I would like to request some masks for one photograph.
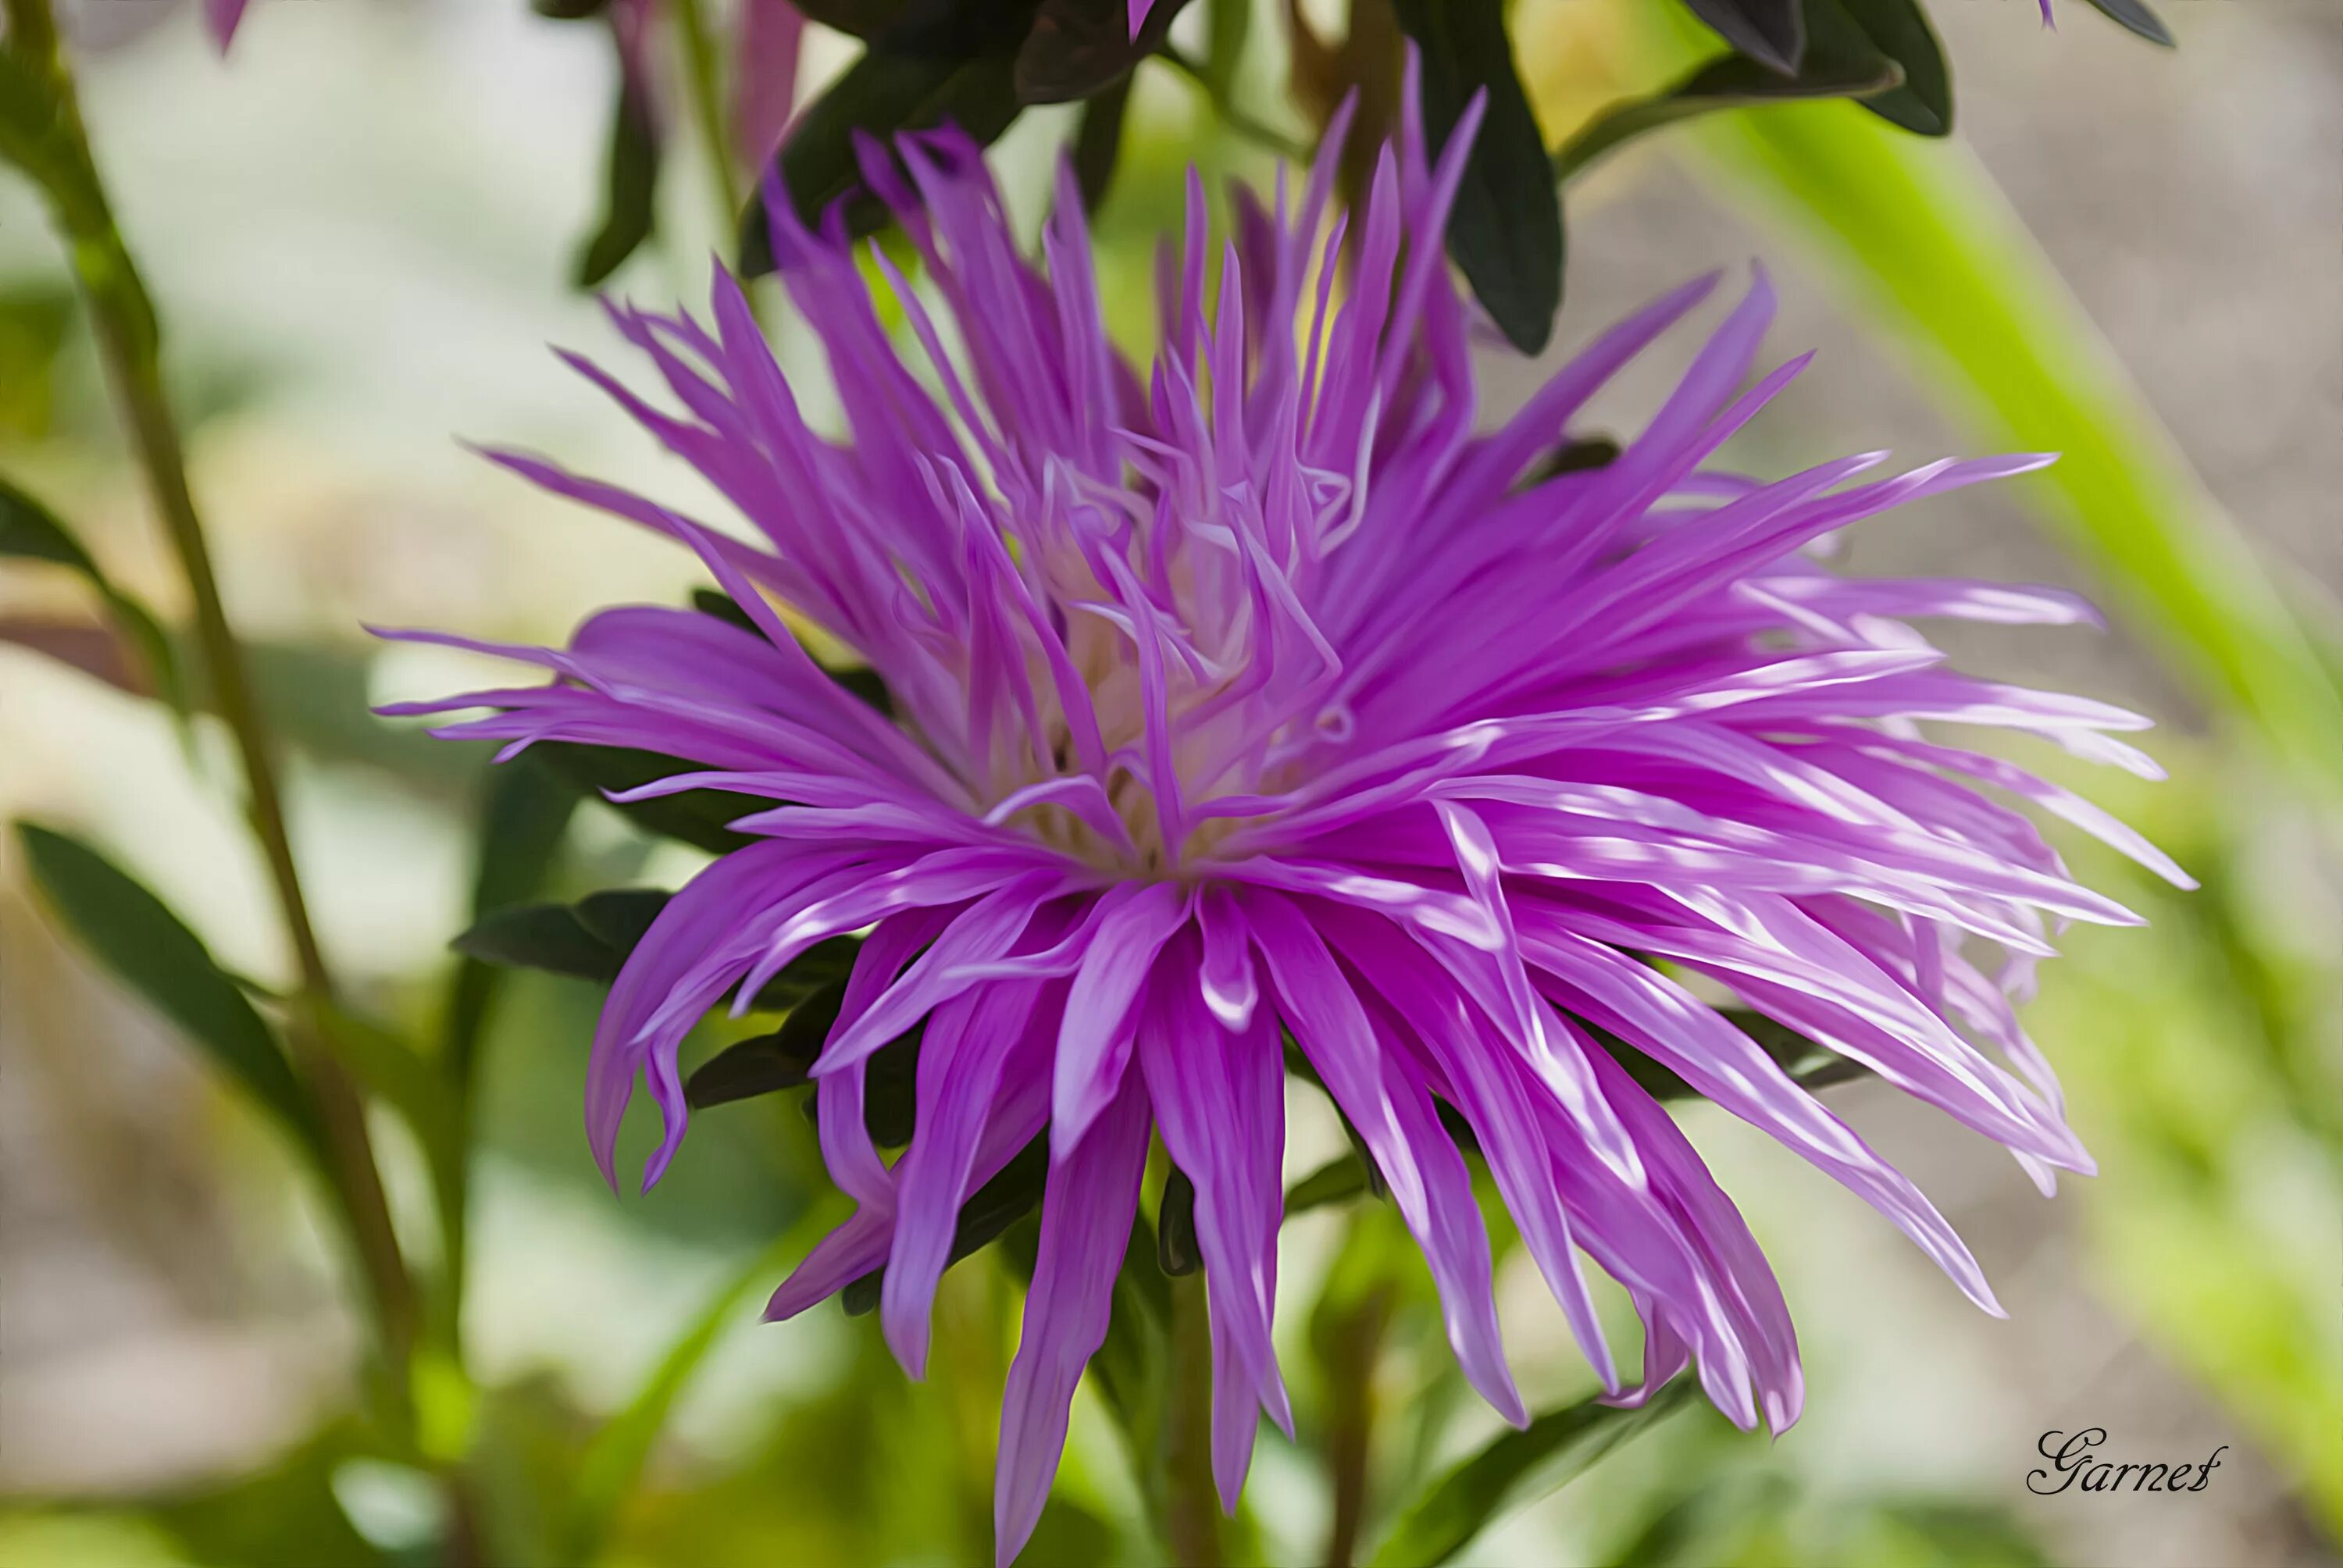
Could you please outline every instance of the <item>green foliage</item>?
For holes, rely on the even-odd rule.
[[[236,983],[216,964],[201,940],[155,895],[89,845],[56,830],[22,820],[15,825],[19,846],[33,878],[60,920],[93,955],[129,988],[165,1015],[304,1145],[314,1150],[323,1147],[314,1111],[273,1033]]]
[[[159,621],[141,601],[115,585],[69,528],[54,512],[25,492],[0,479],[0,557],[63,565],[82,578],[95,589],[134,648],[154,691],[184,714],[188,700],[176,652]]]
[[[1484,114],[1448,220],[1448,249],[1488,314],[1516,348],[1535,355],[1548,343],[1562,297],[1564,244],[1562,208],[1544,139],[1517,76],[1501,0],[1395,0],[1400,24],[1421,52],[1425,138],[1437,155],[1474,95],[1485,95]]]
[[[1590,1400],[1535,1415],[1527,1428],[1504,1433],[1445,1473],[1403,1513],[1373,1557],[1376,1568],[1432,1568],[1454,1560],[1484,1528],[1509,1510],[1556,1490],[1591,1467],[1619,1443],[1693,1399],[1692,1384],[1682,1380],[1654,1394],[1643,1407],[1625,1411]]]
[[[604,183],[604,211],[598,226],[581,249],[575,266],[575,281],[579,287],[595,287],[607,279],[652,233],[656,221],[656,191],[661,155],[659,132],[647,86],[622,60],[612,114]]]

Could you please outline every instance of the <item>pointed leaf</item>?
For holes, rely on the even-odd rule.
[[[1126,0],[1042,0],[1015,61],[1015,85],[1018,100],[1028,105],[1077,101],[1088,97],[1127,78],[1139,61],[1157,49],[1186,0],[1157,0],[1136,38],[1131,34]]]
[[[508,968],[529,968],[608,984],[615,979],[626,956],[588,930],[569,908],[559,904],[535,904],[493,910],[452,940],[454,950],[483,962]]]
[[[578,287],[592,288],[605,281],[652,232],[656,222],[656,188],[661,156],[658,123],[646,84],[626,65],[622,47],[618,95],[613,106],[604,183],[604,211],[598,227],[581,250],[573,272]]]
[[[1801,66],[1807,35],[1799,0],[1684,0],[1690,9],[1735,49],[1783,75],[1795,74]]]
[[[694,1071],[686,1083],[687,1104],[697,1109],[803,1086],[836,1020],[844,996],[843,980],[826,985],[798,1004],[779,1030],[732,1044]]]
[[[1285,1195],[1282,1211],[1286,1218],[1370,1191],[1368,1165],[1354,1152],[1336,1157],[1295,1184]]]
[[[1014,87],[1014,44],[970,56],[904,53],[874,46],[800,115],[779,153],[779,174],[800,219],[817,224],[834,202],[863,191],[856,145],[858,133],[885,140],[900,132],[952,124],[984,146],[996,140],[1021,112]],[[775,265],[762,190],[742,214],[739,239],[742,270],[750,276],[770,272]],[[883,206],[865,194],[847,209],[850,232],[873,233],[887,218]]]
[[[1665,93],[1621,105],[1596,116],[1556,153],[1554,162],[1556,177],[1568,180],[1611,149],[1644,133],[1714,111],[1809,98],[1865,95],[1885,92],[1902,84],[1902,67],[1864,42],[1853,55],[1844,53],[1845,35],[1817,39],[1797,74],[1786,76],[1745,55],[1725,55],[1707,63]],[[1616,445],[1603,442],[1615,457]]]
[[[1426,136],[1434,148],[1443,146],[1473,94],[1485,90],[1488,102],[1448,224],[1448,248],[1482,305],[1515,348],[1534,355],[1549,341],[1562,297],[1564,243],[1562,211],[1544,143],[1516,73],[1506,34],[1503,0],[1394,0],[1400,25],[1421,51]]]
[[[1091,98],[1083,106],[1071,156],[1085,213],[1095,219],[1111,186],[1120,156],[1131,85],[1128,79]]]
[[[2167,47],[2176,46],[2176,40],[2167,26],[2142,0],[2089,0],[2090,4],[2101,13],[2140,37]]]
[[[1641,1409],[1621,1409],[1590,1400],[1536,1416],[1525,1430],[1508,1431],[1441,1476],[1402,1513],[1373,1559],[1373,1568],[1433,1568],[1454,1560],[1482,1531],[1503,1513],[1553,1493],[1593,1466],[1621,1442],[1688,1402],[1693,1381],[1686,1378],[1655,1392]]]
[[[201,940],[160,900],[93,848],[62,832],[21,820],[15,825],[20,847],[35,884],[85,949],[127,986],[171,1020],[262,1104],[314,1150],[323,1146],[313,1111],[275,1035],[236,982],[218,968]]]
[[[1806,18],[1811,47],[1835,60],[1860,59],[1867,47],[1895,62],[1903,73],[1903,84],[1859,100],[1871,112],[1906,130],[1928,136],[1948,136],[1954,120],[1949,69],[1940,44],[1916,0],[1807,0]]]

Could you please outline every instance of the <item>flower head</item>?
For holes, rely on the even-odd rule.
[[[1802,548],[1896,505],[2040,466],[2033,457],[1936,463],[1882,479],[1875,452],[1762,483],[1711,463],[1805,361],[1749,379],[1774,300],[1761,275],[1641,434],[1601,467],[1543,465],[1591,394],[1713,291],[1684,286],[1603,335],[1505,421],[1477,431],[1469,319],[1438,244],[1478,105],[1434,165],[1412,112],[1354,217],[1330,214],[1333,153],[1267,206],[1244,194],[1215,266],[1193,177],[1183,246],[1161,258],[1160,350],[1142,379],[1108,343],[1080,204],[1065,179],[1036,264],[1021,256],[974,146],[952,134],[910,139],[866,166],[916,246],[943,318],[894,277],[919,353],[898,353],[836,223],[811,233],[772,198],[783,276],[830,357],[847,435],[815,433],[729,274],[716,276],[711,322],[610,307],[680,407],[663,411],[584,360],[573,362],[727,496],[756,530],[747,541],[531,456],[497,457],[539,485],[664,532],[695,550],[751,623],[649,606],[597,615],[564,651],[500,648],[557,678],[407,709],[492,708],[442,734],[643,748],[699,765],[651,789],[722,788],[773,801],[734,825],[750,837],[674,897],[617,980],[593,1045],[586,1113],[604,1171],[639,1079],[665,1121],[655,1181],[686,1130],[678,1045],[711,1005],[745,998],[822,940],[865,932],[814,1079],[825,1160],[860,1211],[818,1246],[770,1303],[785,1319],[883,1265],[883,1332],[915,1376],[962,1200],[1039,1136],[1050,1155],[1036,1274],[1005,1402],[996,1513],[1004,1560],[1031,1533],[1055,1470],[1075,1382],[1104,1335],[1152,1133],[1191,1181],[1214,1339],[1214,1471],[1232,1503],[1263,1411],[1292,1430],[1272,1335],[1288,1038],[1371,1155],[1437,1282],[1449,1340],[1473,1384],[1511,1421],[1525,1419],[1498,1339],[1488,1243],[1445,1112],[1463,1121],[1593,1366],[1626,1400],[1581,1271],[1582,1252],[1623,1284],[1644,1322],[1644,1392],[1688,1367],[1735,1422],[1786,1428],[1803,1400],[1791,1320],[1762,1251],[1673,1121],[1604,1043],[1624,1040],[1875,1205],[1986,1310],[1997,1310],[1978,1265],[1930,1202],[1687,980],[1714,986],[2006,1145],[2037,1180],[2091,1167],[2009,1002],[2057,921],[2135,919],[2075,882],[2007,795],[2064,817],[2177,880],[2163,856],[2090,806],[1996,758],[1922,735],[1922,724],[1999,726],[2147,773],[2154,765],[2108,734],[2145,721],[2098,703],[1953,674],[1907,618],[2068,624],[2091,612],[2056,590],[1835,576]],[[914,1136],[890,1166],[860,1114],[872,1053],[922,1021]],[[776,602],[847,646],[885,680],[891,716],[852,694],[807,654]]]

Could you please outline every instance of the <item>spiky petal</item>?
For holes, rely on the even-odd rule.
[[[2111,735],[2145,722],[2104,704],[1954,674],[1909,618],[2071,624],[2089,611],[2053,590],[1836,577],[1803,548],[1898,505],[2038,467],[2036,457],[1936,463],[1883,479],[1874,453],[1765,482],[1717,469],[1714,457],[1804,363],[1755,375],[1774,295],[1760,275],[1646,427],[1605,467],[1544,471],[1590,395],[1712,294],[1714,278],[1677,289],[1601,336],[1506,420],[1479,432],[1464,303],[1437,245],[1478,107],[1433,165],[1412,110],[1351,226],[1330,213],[1340,126],[1300,192],[1237,199],[1236,237],[1212,263],[1194,180],[1184,243],[1161,263],[1161,348],[1143,379],[1110,347],[1070,176],[1033,264],[1020,255],[975,146],[953,133],[909,139],[866,167],[919,251],[929,289],[898,288],[921,377],[882,327],[837,219],[816,234],[770,199],[784,279],[829,354],[845,437],[814,432],[729,276],[718,272],[709,322],[610,307],[613,327],[656,366],[673,411],[574,361],[740,510],[751,539],[519,453],[498,459],[544,487],[665,533],[695,551],[752,624],[645,606],[595,616],[564,651],[501,648],[555,678],[401,709],[491,709],[441,734],[642,748],[699,765],[650,790],[718,787],[774,802],[733,824],[756,842],[716,861],[669,902],[612,988],[588,1069],[588,1129],[606,1173],[629,1096],[645,1081],[665,1126],[647,1181],[673,1158],[687,1120],[676,1055],[686,1030],[829,937],[866,933],[815,1078],[824,1159],[860,1208],[773,1296],[783,1319],[883,1264],[885,1337],[916,1376],[959,1205],[1037,1137],[1051,1152],[1036,1277],[1005,1404],[997,1518],[1004,1561],[1032,1529],[1064,1442],[1067,1400],[1103,1333],[1152,1131],[1192,1181],[1214,1339],[1214,1473],[1233,1505],[1261,1412],[1292,1420],[1271,1339],[1288,1036],[1372,1157],[1429,1265],[1463,1372],[1508,1420],[1525,1418],[1498,1339],[1488,1241],[1443,1107],[1469,1127],[1537,1265],[1605,1384],[1631,1401],[1689,1367],[1737,1423],[1786,1428],[1804,1399],[1795,1332],[1763,1252],[1666,1112],[1610,1054],[1624,1040],[1875,1206],[1986,1310],[1997,1310],[1980,1268],[1929,1201],[1692,985],[1713,984],[2007,1147],[2036,1179],[2091,1168],[1986,957],[2020,979],[2057,922],[2134,920],[2074,881],[2024,814],[1986,789],[2039,803],[2178,881],[2178,869],[2117,823],[2008,763],[1923,737],[1923,725],[1996,726],[2144,772],[2154,765]],[[891,1166],[873,1148],[860,1109],[873,1053],[924,1019],[911,1148]],[[1582,1257],[1621,1282],[1645,1325],[1642,1390],[1624,1388],[1589,1300]],[[799,646],[776,599],[851,649],[886,681],[891,719],[848,692]]]

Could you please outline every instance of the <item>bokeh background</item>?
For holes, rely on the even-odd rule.
[[[1685,1120],[1783,1272],[1813,1385],[1807,1417],[1770,1446],[1703,1413],[1678,1416],[1480,1539],[1472,1563],[2066,1563],[2086,1568],[2333,1563],[2343,1513],[2343,788],[2285,763],[2126,589],[2119,552],[2046,483],[1967,493],[1884,520],[1847,544],[1848,568],[2051,581],[2112,598],[2113,628],[1946,638],[1969,666],[2145,708],[2170,781],[2067,777],[2145,829],[2206,883],[2184,898],[2076,842],[2077,869],[2152,916],[2147,931],[2078,930],[2030,1012],[2102,1171],[2047,1202],[1990,1146],[1877,1085],[1832,1091],[1847,1118],[1932,1193],[1987,1266],[2011,1317],[1980,1316],[1882,1221],[1737,1123],[1694,1110]],[[293,824],[325,941],[349,987],[385,1018],[429,1019],[467,914],[480,756],[370,720],[365,703],[453,687],[449,656],[369,644],[363,625],[432,623],[488,637],[555,641],[595,606],[688,594],[690,563],[620,524],[551,503],[467,454],[458,437],[527,446],[686,501],[691,483],[543,348],[613,347],[566,274],[596,206],[611,65],[600,41],[504,0],[261,0],[226,65],[167,0],[85,0],[74,9],[93,138],[168,327],[172,375],[226,587],[292,751]],[[20,1564],[294,1564],[417,1561],[434,1505],[417,1476],[349,1437],[360,1336],[317,1203],[275,1131],[51,929],[13,860],[0,860],[0,1560]],[[937,1379],[906,1385],[862,1318],[756,1324],[756,1302],[809,1241],[804,1122],[770,1099],[707,1113],[657,1192],[613,1199],[592,1171],[577,1116],[593,988],[530,975],[500,999],[487,1046],[465,1387],[449,1395],[495,1497],[494,1562],[562,1568],[564,1516],[592,1437],[703,1317],[715,1332],[602,1549],[622,1564],[988,1562],[991,1439],[1015,1295],[986,1259],[948,1279]],[[2046,33],[2030,0],[1940,0],[1965,127],[1945,160],[2031,232],[2017,285],[2056,278],[2066,372],[2127,376],[2162,485],[2205,529],[2237,531],[2331,654],[2343,551],[2343,6],[2333,0],[2165,0],[2180,49],[2151,51],[2072,4]],[[1751,173],[1747,144],[1723,125],[1646,139],[1573,192],[1570,284],[1557,353],[1680,277],[1763,259],[1785,297],[1773,353],[1822,352],[1735,454],[1758,470],[1882,446],[1915,460],[2015,436],[1910,311],[1872,308],[1845,249]],[[25,648],[0,644],[0,811],[66,824],[129,859],[236,970],[269,979],[284,968],[263,871],[235,817],[227,749],[206,732],[189,753],[158,708]],[[0,177],[0,471],[55,502],[116,578],[170,611],[183,604],[34,195]],[[1263,169],[1175,75],[1147,66],[1100,239],[1122,326],[1141,330],[1146,258],[1192,152],[1217,170]],[[1521,0],[1518,45],[1548,131],[1668,74],[1675,45],[1634,0]],[[1123,1451],[1086,1393],[1039,1562],[1148,1562]],[[1371,1368],[1393,1477],[1471,1446],[1494,1428],[1427,1359],[1391,1351]],[[2116,1459],[2222,1458],[2204,1493],[2029,1496],[2040,1434],[2090,1425]],[[659,306],[698,294],[720,229],[709,181],[681,159],[663,186],[661,236],[614,284]],[[1311,1561],[1328,1510],[1307,1421],[1301,1449],[1264,1442],[1252,1504],[1270,1558]],[[591,808],[574,823],[556,890],[681,880],[695,861]],[[1289,1227],[1282,1325],[1301,1364],[1332,1367],[1310,1305],[1363,1245],[1330,1210]],[[1501,1301],[1534,1404],[1592,1386],[1525,1259],[1513,1258]],[[0,581],[0,628],[87,611],[65,573],[13,568]],[[1030,211],[1064,117],[1021,122],[997,159]],[[429,1234],[419,1156],[386,1117],[398,1218]],[[1653,364],[1595,421],[1628,429],[1668,373]],[[1247,69],[1272,105],[1282,71],[1272,29]],[[1533,384],[1527,367],[1491,364],[1493,415]],[[1295,1137],[1297,1172],[1342,1144],[1314,1122]],[[809,85],[848,55],[817,36]]]

